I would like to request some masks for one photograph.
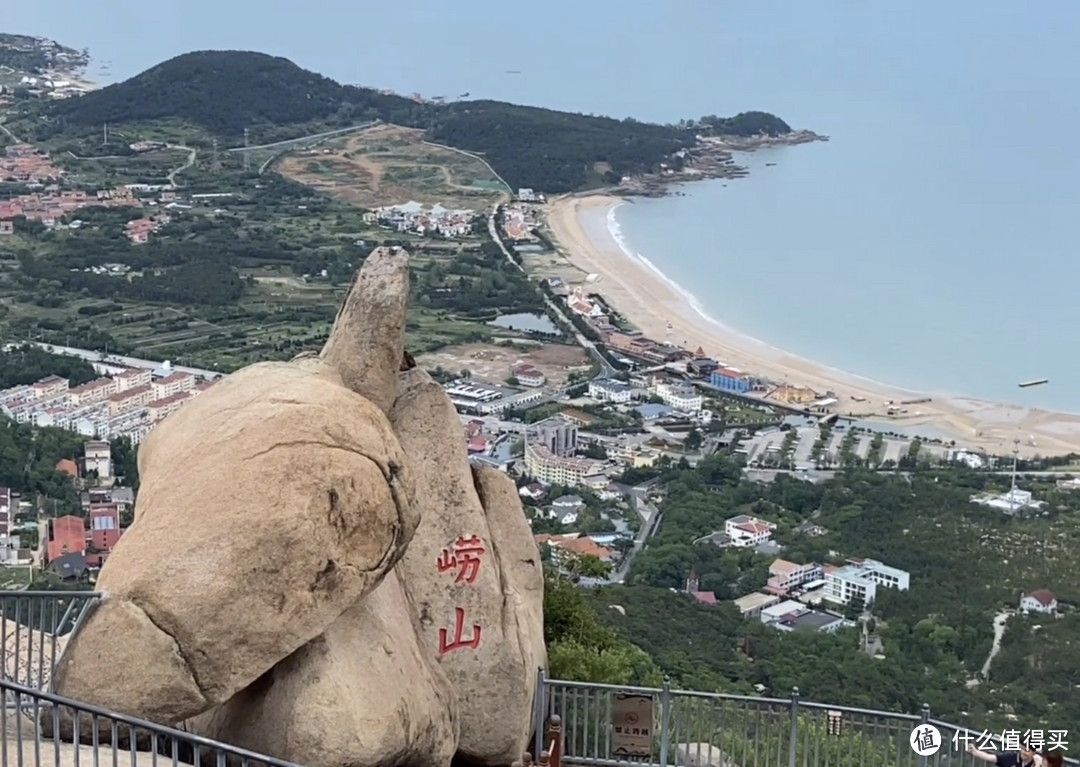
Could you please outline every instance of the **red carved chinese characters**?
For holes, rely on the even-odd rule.
[[[482,557],[486,550],[480,538],[475,535],[458,537],[451,547],[444,548],[437,559],[437,570],[441,573],[457,569],[454,583],[472,585],[478,576]],[[464,648],[477,649],[481,641],[482,626],[473,624],[471,637],[464,638],[465,624],[465,608],[455,606],[455,623],[452,638],[448,629],[440,628],[438,633],[439,641],[439,654],[443,655],[453,650]]]
[[[457,568],[456,583],[473,584],[478,576],[482,556],[486,551],[482,541],[475,535],[467,537],[459,536],[451,548],[444,548],[437,559],[437,568],[440,573]]]
[[[455,625],[452,639],[449,635],[449,631],[445,628],[440,628],[438,633],[439,643],[439,654],[444,655],[451,651],[467,647],[474,649],[478,648],[481,639],[482,627],[476,624],[472,625],[472,635],[467,639],[463,637],[465,626],[465,608],[455,607]]]

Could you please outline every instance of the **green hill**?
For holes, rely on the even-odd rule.
[[[412,104],[409,100],[340,84],[326,77],[306,70],[286,59],[255,52],[229,51],[201,51],[180,55],[155,66],[132,78],[78,98],[57,103],[52,112],[66,123],[79,126],[99,126],[106,123],[132,123],[174,118],[194,123],[219,136],[237,140],[246,128],[256,128],[261,125],[289,125],[316,122],[341,113],[348,117],[352,111],[375,110],[381,115]]]
[[[367,88],[343,85],[279,57],[244,51],[200,51],[174,57],[128,80],[79,97],[48,105],[44,121],[34,120],[29,128],[37,138],[50,138],[70,131],[171,120],[193,124],[236,145],[247,128],[257,141],[274,127],[277,140],[283,127],[294,127],[296,136],[378,120],[426,130],[431,140],[482,154],[512,187],[531,187],[549,193],[562,193],[618,181],[623,176],[655,171],[663,163],[679,168],[684,150],[695,146],[699,132],[747,136],[763,133],[780,136],[792,130],[783,120],[765,112],[746,112],[731,118],[708,117],[676,126],[585,115],[495,101],[461,101],[448,104],[424,103]]]

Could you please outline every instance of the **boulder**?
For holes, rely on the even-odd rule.
[[[443,669],[421,649],[407,596],[395,573],[390,573],[374,591],[341,616],[323,635],[304,646],[223,706],[194,719],[186,728],[195,733],[309,767],[350,767],[354,765],[407,765],[411,767],[448,767],[458,745],[457,703]]]
[[[408,292],[408,253],[380,248],[366,260],[319,360],[252,365],[224,379],[159,424],[139,450],[141,485],[133,524],[107,559],[96,585],[108,595],[71,642],[55,674],[57,692],[76,699],[170,725],[225,702],[326,629],[374,589],[403,553],[418,523],[410,467],[384,412],[396,396]]]
[[[532,728],[537,668],[546,664],[543,630],[543,578],[540,557],[512,480],[498,472],[481,469],[474,473],[467,456],[458,416],[446,392],[421,369],[403,372],[401,392],[391,412],[391,422],[406,453],[412,458],[421,522],[407,550],[396,568],[418,614],[421,642],[429,654],[441,664],[459,701],[462,733],[457,757],[472,764],[508,765],[525,750]]]

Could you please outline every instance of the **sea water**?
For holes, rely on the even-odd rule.
[[[1075,73],[1080,70],[1080,5],[1072,1],[959,0],[955,2],[857,3],[850,0],[775,0],[769,3],[680,0],[671,7],[606,0],[548,0],[543,6],[474,0],[466,12],[449,3],[359,4],[337,0],[313,0],[303,8],[191,0],[183,8],[115,0],[105,13],[88,13],[80,0],[58,0],[49,4],[22,4],[7,24],[11,31],[49,35],[112,63],[107,79],[125,78],[181,52],[211,48],[250,49],[281,55],[340,81],[448,97],[494,98],[561,109],[658,121],[763,108],[797,126],[829,135],[833,141],[755,154],[747,179],[688,184],[685,197],[641,201],[615,214],[629,245],[694,293],[708,313],[737,329],[819,362],[899,385],[1080,411],[1080,356],[1076,352],[1080,183],[1073,144],[1080,111]],[[1020,391],[1016,382],[1049,377],[1050,386]]]

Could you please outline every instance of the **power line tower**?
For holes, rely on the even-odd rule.
[[[244,128],[244,143],[245,149],[243,153],[243,168],[245,172],[250,172],[250,155],[248,148],[250,145],[250,137],[249,128]]]

